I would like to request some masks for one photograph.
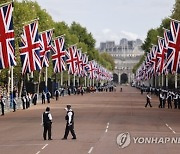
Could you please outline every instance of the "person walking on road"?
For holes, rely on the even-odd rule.
[[[50,103],[51,92],[50,94],[49,90],[46,94],[47,99],[47,103]]]
[[[50,112],[50,107],[47,107],[46,110],[42,115],[42,124],[44,128],[43,135],[44,140],[46,140],[47,134],[48,131],[48,140],[52,140],[51,135],[52,121],[52,116]]]
[[[65,117],[66,122],[67,120],[66,124],[65,133],[63,138],[62,139],[62,140],[66,140],[68,136],[69,132],[70,131],[72,135],[73,138],[71,139],[76,139],[76,135],[74,129],[74,112],[71,108],[71,105],[67,105],[67,108],[64,109],[68,112],[67,113]]]
[[[42,95],[42,104],[45,104],[45,92],[43,90]]]
[[[1,116],[5,115],[4,114],[5,101],[5,100],[2,95],[0,98],[1,109],[2,113]]]
[[[148,92],[146,97],[147,101],[147,102],[145,106],[146,107],[147,107],[148,103],[151,108],[152,106],[150,100],[151,100],[151,96],[149,94],[149,92]]]
[[[59,98],[60,93],[58,89],[55,91],[56,102],[58,100]]]

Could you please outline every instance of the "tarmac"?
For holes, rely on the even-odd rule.
[[[145,108],[146,98],[146,94],[141,95],[139,90],[133,87],[127,86],[123,86],[122,92],[120,92],[120,87],[117,87],[116,92],[100,92],[84,94],[84,96],[78,95],[73,95],[65,97],[60,97],[58,101],[52,99],[50,104],[41,104],[41,102],[27,110],[18,109],[16,113],[11,111],[5,113],[5,116],[0,116],[0,154],[81,154],[149,154],[179,154],[180,148],[180,109],[168,109],[166,104],[166,109],[158,109],[159,104],[157,96],[152,95],[152,108],[149,107]],[[75,131],[78,139],[73,141],[70,133],[67,140],[61,140],[64,134],[65,126],[65,117],[66,111],[63,109],[70,103],[75,113]],[[43,128],[41,125],[41,116],[47,106],[51,107],[51,113],[53,117],[52,134],[53,141],[48,140],[44,141],[42,135]]]

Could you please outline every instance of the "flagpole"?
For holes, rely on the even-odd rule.
[[[47,85],[47,67],[45,67],[45,92],[47,93],[48,90]]]
[[[70,74],[68,74],[68,86],[70,86]]]
[[[73,85],[75,88],[75,74],[72,75],[74,75],[73,81]]]
[[[168,73],[166,76],[166,88],[168,88]]]
[[[14,85],[13,80],[13,66],[11,66],[11,89],[10,87],[11,91],[10,89],[11,93],[11,100],[10,98],[11,101],[12,106],[13,104],[13,83]]]
[[[86,81],[87,82],[86,80],[86,75],[84,78],[84,84],[85,88],[87,85]]]
[[[162,88],[164,85],[164,81],[163,74],[161,74],[162,76]]]
[[[63,70],[61,73],[61,87],[63,84]]]
[[[177,71],[175,74],[175,89],[177,89]]]

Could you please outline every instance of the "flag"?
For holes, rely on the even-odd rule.
[[[78,49],[76,53],[77,60],[76,65],[76,70],[75,74],[79,76],[81,75],[82,69],[82,54],[81,49]]]
[[[180,59],[180,22],[173,20],[171,20],[170,28],[170,32],[168,34],[168,38],[169,40],[168,45],[168,49],[169,49],[167,53],[167,62],[168,66],[167,66],[171,73],[176,73],[174,72],[180,73],[180,65],[179,67]]]
[[[5,4],[4,6],[0,7],[0,69],[8,68],[8,67],[16,65],[15,54],[15,45],[14,36],[13,21],[12,16],[13,8],[12,3],[8,3],[10,4]]]
[[[87,76],[87,68],[88,60],[88,56],[87,55],[82,53],[82,70],[81,75],[82,77]]]
[[[44,32],[40,33],[39,37],[40,39],[40,52],[41,66],[44,67],[49,67],[49,59],[51,47],[52,40],[53,30],[51,29],[52,30],[48,30]]]
[[[77,49],[75,45],[74,45],[70,47],[69,47],[67,51],[66,52],[67,60],[66,61],[68,69],[68,73],[71,74],[75,74],[77,62]]]
[[[59,36],[61,37],[57,37],[54,41],[54,45],[52,45],[52,53],[53,51],[52,58],[54,70],[55,73],[58,73],[63,71],[67,69],[66,68],[65,65],[66,67],[65,60],[66,52],[64,48],[65,39],[64,36]]]
[[[165,43],[165,39],[164,38],[160,38],[159,36],[158,41],[158,46],[156,58],[157,58],[157,66],[156,73],[159,75],[163,73],[164,68],[166,60],[167,49]]]
[[[88,66],[89,78],[91,79],[95,78],[95,70],[96,72],[95,61],[93,59],[91,62],[90,60]]]
[[[40,48],[39,38],[38,29],[38,21],[36,20],[31,23],[23,27],[23,34],[21,36],[20,50],[20,54],[22,66],[22,74],[33,72],[35,70],[40,70],[41,68],[40,52],[39,54]]]

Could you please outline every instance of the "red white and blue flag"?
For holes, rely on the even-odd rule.
[[[68,69],[68,74],[75,74],[76,70],[77,62],[77,48],[74,44],[73,46],[69,47],[66,52],[67,60],[66,61]]]
[[[87,76],[87,70],[88,60],[88,56],[86,54],[82,53],[82,70],[81,75],[82,77]]]
[[[56,73],[58,73],[63,71],[66,70],[66,64],[65,62],[66,58],[65,60],[66,56],[66,52],[64,48],[65,40],[64,36],[59,36],[61,37],[57,37],[54,41],[54,45],[52,45],[52,50],[53,54],[52,55],[52,60],[55,74]]]
[[[40,52],[41,66],[44,67],[49,67],[49,60],[51,48],[52,39],[53,31],[52,29],[45,31],[40,33],[39,35],[40,39]]]
[[[180,65],[179,67],[180,63],[180,22],[179,22],[172,20],[170,26],[170,31],[171,32],[167,33],[169,41],[168,39],[168,44],[167,61],[167,66],[168,70],[172,73],[180,73]]]
[[[157,59],[157,64],[156,73],[159,75],[163,73],[164,72],[164,68],[166,60],[167,50],[165,43],[165,39],[164,38],[160,38],[159,36],[158,41],[158,48],[156,57]]]
[[[95,77],[95,73],[96,69],[95,62],[96,61],[92,60],[90,61],[89,62],[88,67],[89,77],[90,79],[94,79]]]
[[[35,70],[39,70],[43,67],[41,67],[40,53],[39,54],[40,48],[39,38],[38,29],[38,21],[36,20],[31,23],[23,27],[23,34],[21,36],[20,50],[20,54],[22,66],[22,74],[33,72]]]
[[[15,45],[14,36],[13,21],[12,16],[13,8],[12,3],[8,3],[10,4],[5,4],[4,6],[0,7],[0,69],[8,68],[8,67],[16,65],[15,54]]]
[[[76,55],[77,59],[76,66],[76,70],[75,74],[78,76],[81,76],[82,70],[82,53],[81,49],[77,49]]]

